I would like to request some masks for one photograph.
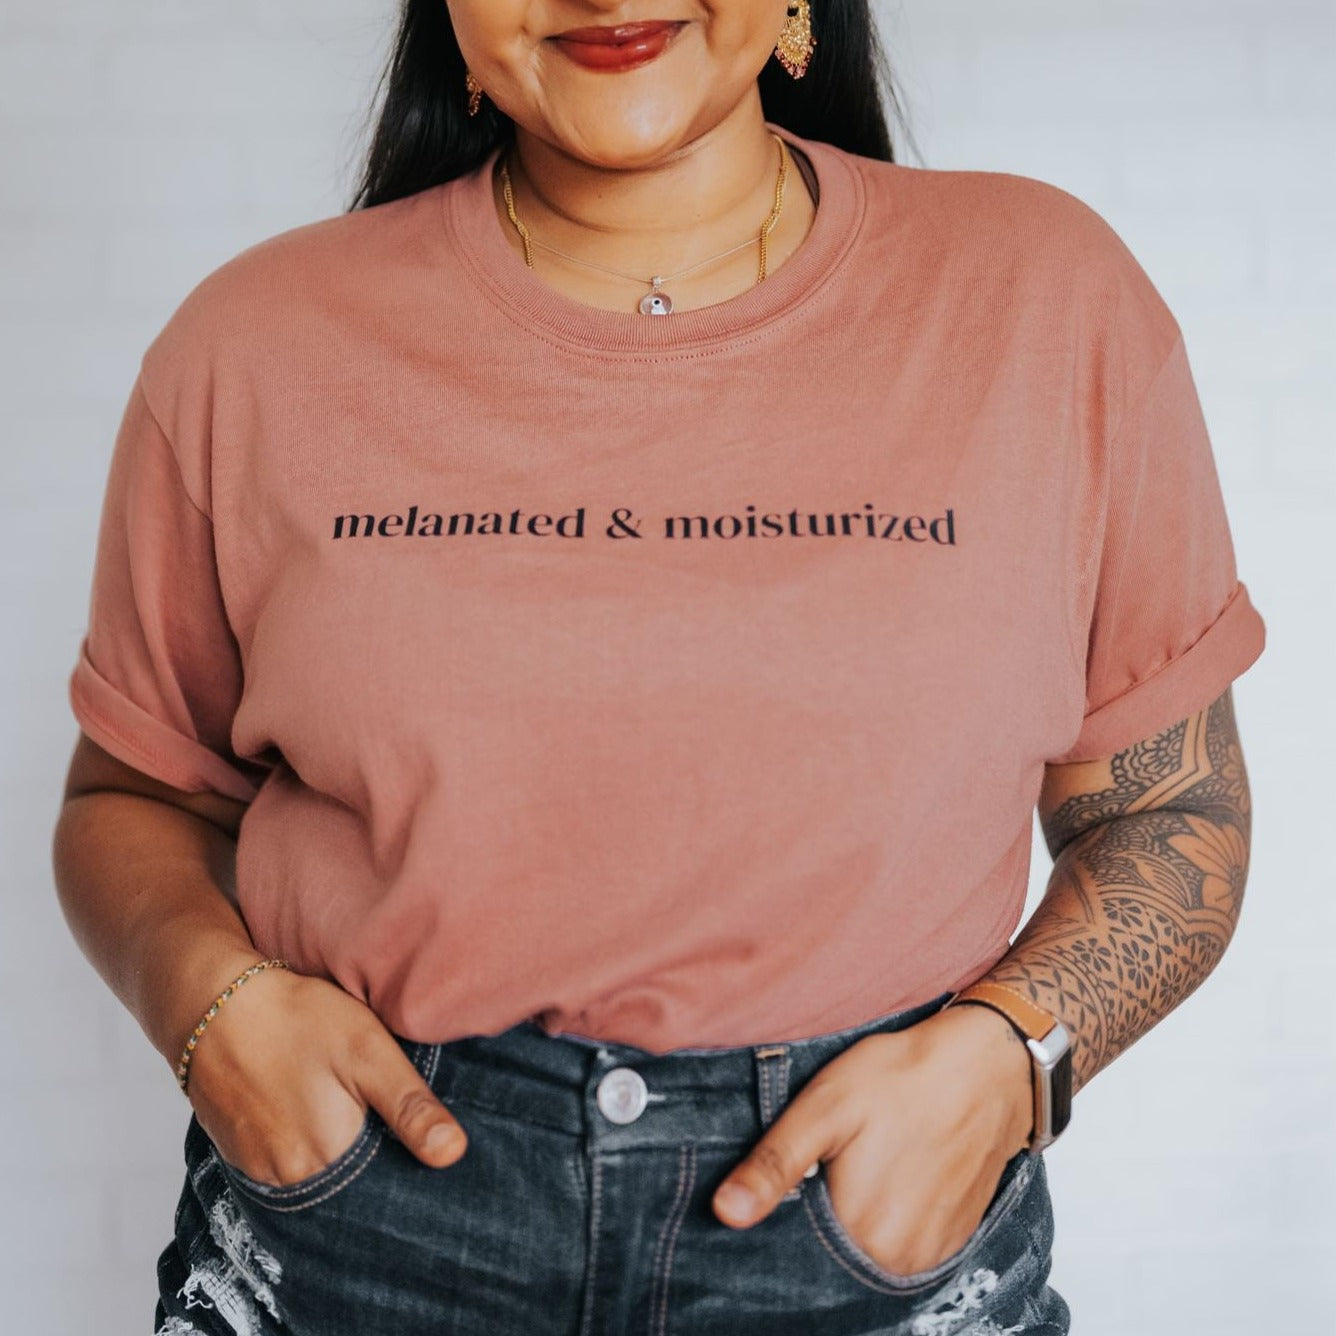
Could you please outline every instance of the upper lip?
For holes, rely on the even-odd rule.
[[[556,39],[582,43],[613,44],[628,43],[679,25],[681,21],[667,20],[652,20],[628,24],[592,26],[573,29],[556,34]]]

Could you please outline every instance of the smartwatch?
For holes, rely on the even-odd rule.
[[[1072,1070],[1071,1035],[1059,1020],[1019,992],[1005,985],[989,981],[979,981],[956,993],[946,1005],[973,1003],[989,1007],[1007,1019],[1023,1039],[1031,1055],[1034,1122],[1028,1149],[1031,1155],[1038,1155],[1051,1144],[1069,1123],[1072,1093]]]

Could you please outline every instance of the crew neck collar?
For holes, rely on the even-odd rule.
[[[625,355],[672,354],[733,342],[789,315],[821,287],[853,244],[864,212],[863,183],[848,155],[825,142],[803,138],[767,121],[769,128],[808,156],[817,178],[819,199],[811,227],[799,248],[767,279],[722,302],[661,317],[604,310],[566,296],[535,275],[509,243],[493,204],[492,179],[500,148],[494,150],[479,168],[440,187],[444,229],[467,268],[487,294],[515,320],[550,338],[585,349]]]

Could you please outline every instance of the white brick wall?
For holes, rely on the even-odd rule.
[[[1336,878],[1323,834],[1332,828],[1320,766],[1334,746],[1329,526],[1336,518],[1336,358],[1335,9],[1328,0],[1010,0],[908,0],[880,6],[926,164],[1016,170],[1058,183],[1103,212],[1141,258],[1182,322],[1213,433],[1243,576],[1269,624],[1270,649],[1235,691],[1257,802],[1254,863],[1243,928],[1222,965],[1197,996],[1079,1095],[1073,1131],[1048,1156],[1059,1226],[1053,1280],[1072,1303],[1080,1336],[1325,1330],[1330,1304],[1319,1281],[1336,1251],[1336,1158],[1331,1131],[1336,1065],[1324,980],[1336,919]],[[168,1072],[75,949],[51,892],[48,838],[74,730],[63,689],[82,628],[97,514],[112,434],[141,351],[184,292],[210,268],[261,237],[342,208],[393,8],[388,0],[65,1],[9,0],[0,19],[0,281],[0,380],[11,438],[1,458],[5,605],[21,622],[0,667],[8,762],[0,773],[0,853],[12,880],[0,903],[0,1285],[7,1332],[149,1332],[156,1256],[170,1233],[186,1110]],[[1035,894],[1047,865],[1037,845]]]
[[[1268,652],[1234,689],[1256,801],[1254,858],[1242,927],[1223,963],[1198,994],[1078,1095],[1072,1132],[1048,1154],[1058,1224],[1053,1283],[1070,1299],[1081,1336],[1330,1330],[1329,1309],[1312,1282],[1336,1254],[1329,1202],[1336,1183],[1331,1107],[1336,1091],[1336,1050],[1325,999],[1326,945],[1336,924],[1336,871],[1316,833],[1333,829],[1318,766],[1336,741],[1336,711],[1327,687],[1333,656],[1333,562],[1324,531],[1336,516],[1336,290],[1336,153],[1336,6],[1292,0],[1182,0],[1155,2],[908,0],[883,6],[885,36],[908,92],[917,140],[927,165],[995,168],[1041,176],[1081,196],[1115,226],[1144,264],[1183,324],[1232,517],[1240,571],[1269,625]],[[1032,905],[1049,866],[1037,842]]]

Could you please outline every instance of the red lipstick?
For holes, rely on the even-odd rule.
[[[657,58],[680,29],[685,26],[683,21],[667,21],[661,20],[618,25],[595,26],[568,30],[555,36],[554,41],[564,54],[586,68],[608,71],[619,71],[635,67]]]

